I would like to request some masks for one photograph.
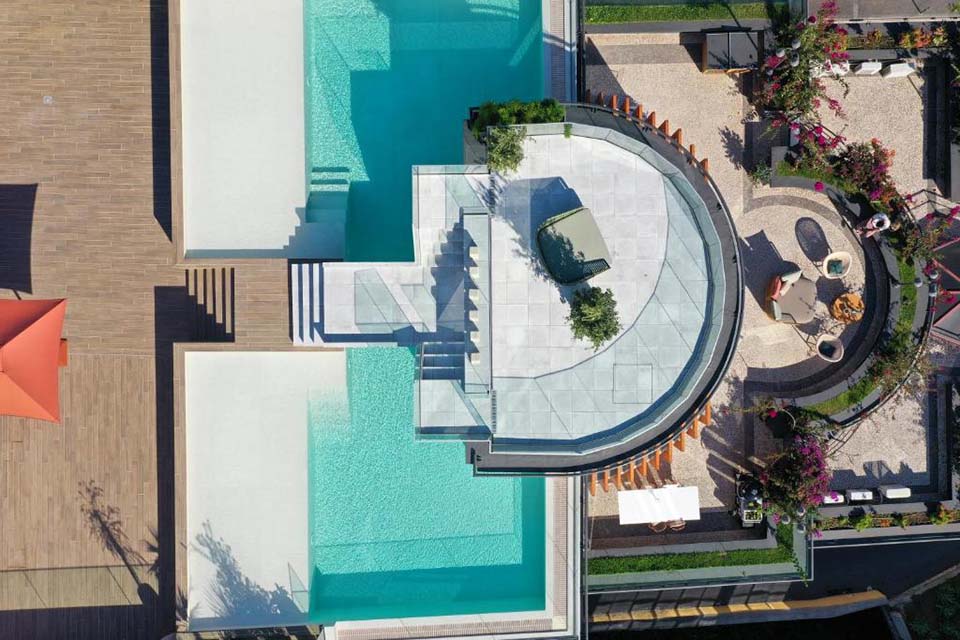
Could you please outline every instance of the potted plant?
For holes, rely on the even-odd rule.
[[[788,409],[772,406],[760,413],[760,418],[771,431],[774,437],[782,439],[790,436],[795,430],[796,422],[794,417]]]
[[[612,290],[592,286],[576,291],[571,304],[571,311],[568,318],[574,335],[578,339],[587,339],[592,343],[594,350],[598,350],[604,343],[618,334],[621,329],[616,304]]]

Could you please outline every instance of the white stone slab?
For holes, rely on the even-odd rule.
[[[868,61],[857,64],[854,68],[854,75],[876,75],[880,73],[883,67],[882,63],[878,61]]]
[[[191,629],[226,628],[254,623],[264,625],[265,620],[243,620],[237,611],[223,612],[217,598],[226,574],[217,571],[228,567],[222,558],[212,563],[199,536],[207,532],[228,547],[242,577],[270,592],[278,585],[291,590],[290,567],[307,586],[311,575],[308,566],[308,392],[313,389],[346,394],[345,352],[195,352],[185,353],[186,414],[188,607]]]
[[[916,72],[915,68],[910,63],[899,62],[888,65],[881,71],[881,75],[885,78],[896,78],[909,76]]]
[[[304,102],[303,15],[302,0],[184,0],[181,4],[181,75],[184,247],[189,257],[217,256],[217,252],[247,251],[252,258],[261,255],[284,256],[285,248],[300,223],[306,200],[306,165]]]

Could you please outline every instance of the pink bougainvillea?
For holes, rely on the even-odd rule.
[[[767,498],[772,505],[773,513],[787,515],[814,511],[822,504],[824,496],[830,492],[829,486],[832,478],[822,443],[816,435],[798,435],[788,442],[784,450],[760,476],[760,480]]]
[[[808,20],[784,27],[777,35],[777,44],[785,52],[785,56],[771,55],[766,58],[762,70],[767,81],[759,91],[758,102],[765,107],[783,112],[794,120],[807,120],[816,119],[816,112],[825,101],[829,109],[842,115],[840,102],[826,95],[826,86],[816,73],[820,68],[830,72],[835,64],[847,60],[847,31],[836,24],[837,6],[835,2],[825,2],[816,15],[810,16]]]

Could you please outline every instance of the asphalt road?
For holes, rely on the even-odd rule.
[[[809,599],[851,591],[862,591],[871,587],[879,590],[889,597],[893,597],[940,572],[960,563],[960,539],[946,539],[939,536],[910,542],[894,541],[869,546],[851,545],[840,546],[816,544],[814,554],[814,579],[805,587],[801,582],[791,585],[786,596],[791,599]]]

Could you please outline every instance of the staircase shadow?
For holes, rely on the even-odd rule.
[[[196,340],[200,342],[235,342],[235,270],[232,266],[222,268],[202,268],[186,269],[184,274],[185,280],[184,286],[190,299],[193,303]]]

